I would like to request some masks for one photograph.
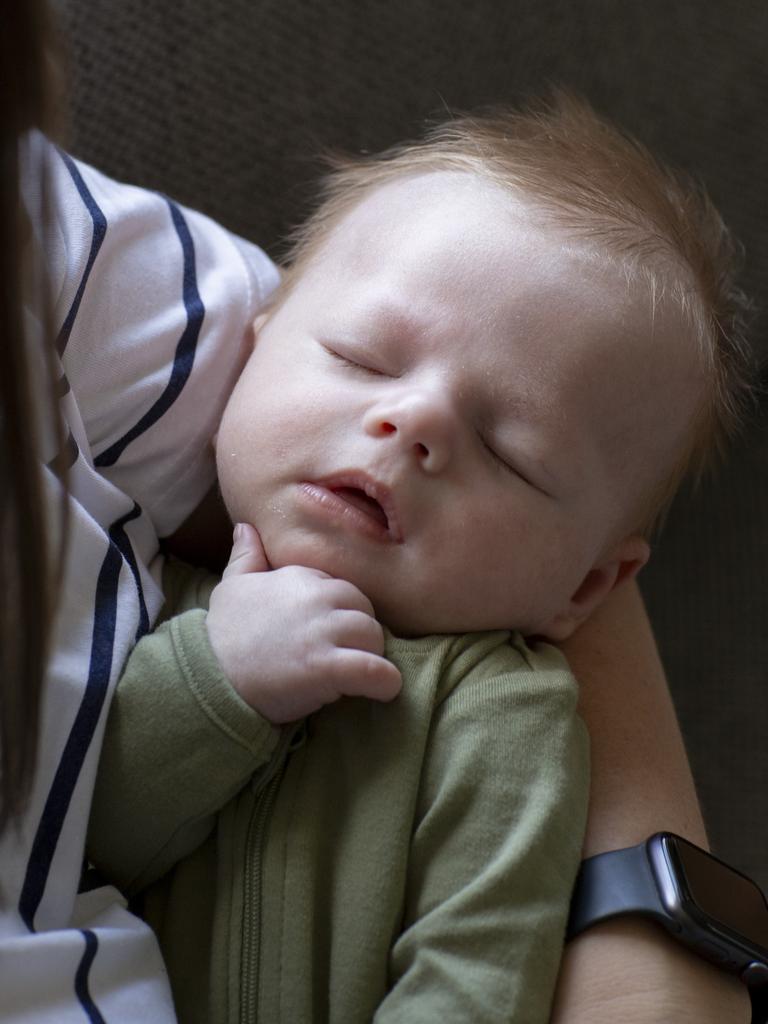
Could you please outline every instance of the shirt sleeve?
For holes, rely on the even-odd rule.
[[[403,926],[393,946],[390,961],[390,990],[375,1014],[377,1024],[401,1021],[471,1020],[477,1022],[547,1022],[562,950],[571,889],[579,861],[587,807],[588,763],[586,731],[575,713],[576,686],[559,653],[543,646],[538,652],[524,651],[528,667],[509,672],[498,655],[476,667],[438,706],[428,742],[409,859]]]
[[[150,516],[160,537],[173,531],[202,498],[215,478],[211,442],[226,401],[249,349],[252,322],[278,283],[278,269],[260,248],[234,236],[205,216],[185,208],[159,193],[113,181],[93,168],[51,147],[52,208],[56,215],[45,249],[54,300],[54,326],[66,379],[75,396],[91,461],[105,478],[130,497]]]

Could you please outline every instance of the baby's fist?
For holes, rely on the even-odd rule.
[[[307,567],[292,566],[271,570],[257,531],[246,523],[237,525],[232,553],[221,582],[212,593],[207,622],[212,649],[235,689],[248,704],[275,724],[296,720],[347,694],[385,701],[393,699],[401,689],[401,674],[384,656],[384,635],[368,599],[352,584]]]

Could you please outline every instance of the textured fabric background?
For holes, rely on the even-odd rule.
[[[700,176],[746,249],[744,286],[761,302],[768,277],[768,140],[765,105],[768,88],[768,3],[758,0],[468,0],[174,0],[60,0],[72,50],[74,152],[115,176],[164,191],[210,214],[279,256],[279,238],[303,215],[321,146],[371,151],[419,131],[426,117],[543,92],[549,82],[574,86],[664,157]],[[716,852],[768,883],[768,583],[768,414],[751,424],[717,481],[677,502],[643,583],[676,699]],[[768,353],[764,317],[755,327],[754,344]]]

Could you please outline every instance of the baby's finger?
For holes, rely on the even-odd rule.
[[[379,622],[369,614],[363,611],[343,609],[336,609],[328,616],[328,639],[336,646],[340,648],[350,648],[368,652],[379,656],[383,655],[385,642],[383,629]]]
[[[223,573],[223,578],[250,573],[267,571],[270,567],[258,531],[250,524],[240,523],[235,526],[232,550],[228,564]]]
[[[373,606],[365,594],[353,584],[343,579],[330,577],[322,581],[323,593],[326,600],[334,607],[340,609],[357,610],[370,616],[374,616]]]
[[[394,699],[399,693],[402,687],[402,679],[399,671],[393,663],[382,657],[368,652],[346,648],[338,648],[333,657],[332,677],[336,688],[341,695],[366,697],[385,702]]]

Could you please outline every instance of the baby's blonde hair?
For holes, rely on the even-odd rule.
[[[667,506],[682,477],[690,472],[697,479],[738,427],[750,396],[749,360],[744,331],[748,303],[735,282],[738,249],[718,213],[701,186],[687,176],[664,167],[642,145],[596,114],[586,101],[557,90],[549,101],[518,110],[496,109],[487,113],[459,116],[430,128],[421,140],[402,144],[373,156],[328,158],[332,169],[322,184],[320,206],[291,236],[282,296],[289,292],[293,282],[341,218],[375,188],[402,176],[449,170],[478,175],[533,203],[546,217],[618,263],[630,279],[646,280],[655,304],[666,298],[675,303],[696,344],[703,368],[704,392],[686,447],[671,472],[667,471],[640,510],[638,528],[648,532]]]

